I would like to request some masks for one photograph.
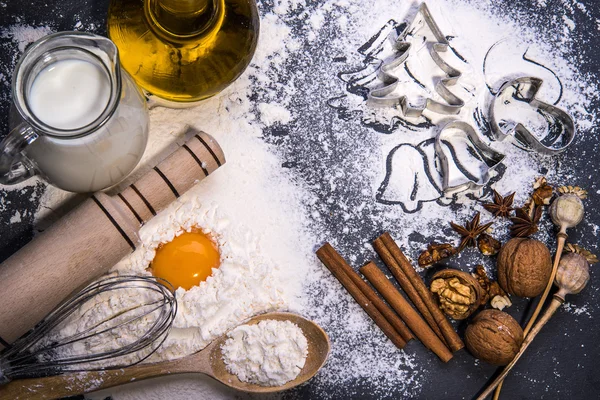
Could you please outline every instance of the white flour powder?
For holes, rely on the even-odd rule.
[[[392,19],[397,23],[409,22],[416,10],[413,3],[390,0],[326,0],[318,3],[301,0],[275,0],[272,12],[261,6],[261,34],[256,54],[247,72],[221,94],[190,110],[152,109],[149,147],[137,174],[152,165],[152,159],[191,126],[214,135],[225,151],[228,163],[194,189],[186,198],[197,203],[197,211],[210,209],[234,226],[252,233],[248,243],[259,242],[260,252],[273,266],[272,292],[255,293],[258,304],[289,307],[317,321],[332,337],[332,354],[324,369],[311,381],[311,390],[325,392],[332,398],[348,395],[343,388],[360,381],[371,396],[389,396],[392,390],[406,397],[418,396],[425,385],[434,385],[437,377],[429,371],[427,353],[397,351],[333,277],[322,267],[312,252],[327,239],[356,267],[375,256],[369,241],[387,229],[413,259],[430,240],[446,242],[457,240],[447,221],[463,222],[481,208],[471,194],[458,197],[455,205],[446,206],[447,200],[424,202],[420,211],[407,215],[398,204],[381,203],[376,197],[388,172],[388,157],[395,146],[414,146],[436,135],[436,127],[418,128],[397,124],[398,109],[369,110],[361,97],[347,92],[346,82],[337,78],[377,60],[367,57],[365,44]],[[545,79],[539,98],[569,111],[575,117],[580,141],[597,123],[597,111],[591,107],[599,92],[597,82],[577,68],[585,55],[580,54],[581,36],[572,33],[579,20],[593,18],[574,1],[565,1],[553,22],[542,26],[533,18],[507,13],[491,0],[429,0],[428,5],[451,45],[469,62],[456,65],[464,68],[464,81],[477,87],[465,110],[474,111],[477,104],[486,104],[482,82],[494,88],[507,75],[529,74]],[[504,176],[493,185],[502,195],[517,190],[516,205],[522,204],[535,175],[546,174],[551,183],[580,184],[566,156],[544,157],[518,149],[510,143],[495,143],[493,147],[506,154]],[[201,399],[233,398],[234,393],[199,376],[181,376],[117,388],[98,394],[99,399],[110,392],[116,400]],[[189,321],[179,319],[166,358],[195,349],[219,331],[218,323],[209,323],[208,336],[187,333]],[[119,264],[118,268],[142,270],[153,245],[171,234],[153,240],[151,232],[163,232],[158,222],[150,222],[146,231],[144,250]],[[406,199],[406,186],[423,167],[412,165],[407,174],[393,173],[383,193],[388,200]],[[177,216],[177,207],[189,207],[181,203],[157,218],[174,234],[183,219]],[[53,188],[47,192],[42,205],[53,210],[70,198]],[[553,244],[551,224],[545,218],[536,238]],[[590,231],[588,247],[600,229],[586,221],[576,229]],[[499,240],[507,237],[507,222],[494,225],[494,234]],[[495,50],[488,56],[485,83],[481,72],[487,50],[496,43]],[[574,298],[571,309],[594,311]],[[470,268],[462,254],[452,261],[464,269]],[[13,66],[4,66],[0,73],[9,77]],[[547,13],[545,1],[539,1],[539,14]],[[418,95],[420,90],[412,88],[407,95]],[[460,118],[475,120],[467,111]],[[490,268],[490,259],[477,259]],[[589,318],[584,311],[575,317]],[[483,211],[484,222],[491,216]],[[469,248],[464,254],[476,256]]]
[[[296,378],[304,366],[308,352],[308,342],[301,329],[295,324],[289,321],[265,320],[255,325],[241,325],[228,334],[228,338],[222,347],[223,360],[229,372],[236,375],[242,382],[248,382],[264,386],[280,386]]]
[[[11,38],[14,42],[18,43],[18,48],[20,52],[24,51],[27,45],[37,40],[54,32],[53,29],[48,26],[44,26],[34,27],[20,24],[16,24],[9,27],[0,34],[0,38]]]
[[[278,283],[277,266],[261,253],[259,238],[227,216],[222,214],[216,205],[206,207],[200,203],[192,190],[183,196],[141,228],[139,233],[141,242],[136,251],[116,265],[114,270],[126,274],[151,275],[147,269],[155,254],[155,250],[160,244],[169,242],[176,236],[195,227],[200,228],[216,242],[221,256],[221,264],[207,280],[188,290],[177,289],[178,310],[171,332],[164,343],[155,354],[153,360],[174,358],[193,353],[203,348],[213,340],[246,319],[256,314],[280,308],[285,304],[281,285]],[[110,313],[111,309],[107,307],[106,312]],[[122,331],[114,334],[123,335]]]

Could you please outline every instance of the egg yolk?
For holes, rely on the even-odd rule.
[[[212,268],[218,268],[220,264],[220,255],[217,247],[210,237],[199,231],[194,231],[190,232],[185,232],[174,238],[171,242],[164,244],[159,247],[151,264],[152,272],[154,276],[167,280],[176,288],[180,287],[187,290],[207,279],[212,273]]]

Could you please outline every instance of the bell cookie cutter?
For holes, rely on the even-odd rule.
[[[568,113],[555,106],[536,99],[536,95],[543,83],[542,79],[531,77],[520,77],[503,84],[492,101],[489,112],[492,131],[497,140],[502,141],[511,135],[522,145],[543,155],[553,155],[562,152],[573,142],[576,132],[573,119]],[[557,131],[548,129],[545,137],[541,140],[536,136],[520,122],[497,120],[495,110],[499,103],[506,104],[516,101],[523,102],[536,109],[548,120],[554,121],[560,129]],[[560,140],[560,146],[555,146]]]
[[[436,155],[440,158],[443,180],[443,191],[446,196],[450,196],[456,193],[467,190],[476,190],[482,187],[490,181],[490,171],[504,160],[505,155],[493,149],[481,140],[479,136],[472,126],[463,121],[452,121],[445,125],[440,131],[436,137],[435,142],[435,147]],[[473,158],[479,160],[478,172],[469,171],[463,164],[453,162],[455,169],[450,165],[451,161],[449,156],[458,159],[456,149],[459,141],[464,141],[465,138],[468,142],[468,151]],[[446,154],[448,150],[451,154]]]
[[[448,64],[442,59],[439,53],[448,51],[449,43],[434,20],[426,4],[422,3],[415,18],[393,44],[399,55],[389,62],[382,63],[379,69],[378,77],[386,86],[370,90],[368,97],[368,102],[373,105],[391,107],[400,105],[404,115],[410,117],[420,117],[425,109],[438,113],[452,115],[458,114],[464,105],[464,101],[450,91],[447,86],[454,86],[461,76],[461,72]],[[412,43],[404,41],[407,36],[416,32],[424,26],[425,23],[430,28],[438,42],[433,44],[429,49],[430,55],[439,68],[445,73],[446,77],[439,80],[435,86],[435,90],[446,103],[439,102],[428,97],[424,106],[411,105],[406,95],[394,96],[389,95],[398,87],[398,79],[391,72],[407,60]]]

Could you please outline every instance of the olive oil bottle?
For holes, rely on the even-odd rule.
[[[129,72],[136,82],[152,98],[164,105],[175,107],[191,106],[221,91],[241,75],[250,62],[255,50],[259,31],[259,19],[255,0],[111,0],[108,16],[108,34],[119,50],[122,67]]]

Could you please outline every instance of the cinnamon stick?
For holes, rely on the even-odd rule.
[[[374,240],[373,245],[374,249],[379,255],[409,298],[431,328],[442,341],[446,344],[444,336],[429,309],[409,278],[403,271],[380,237]]]
[[[451,352],[425,321],[421,317],[411,306],[408,302],[390,281],[386,277],[382,271],[372,262],[360,268],[360,271],[377,290],[405,322],[412,331],[423,344],[432,351],[444,362],[448,362],[453,356]]]
[[[390,235],[386,232],[378,238],[387,249],[400,268],[395,268],[395,272],[390,268],[395,277],[398,275],[404,275],[410,282],[429,311],[433,318],[435,323],[441,331],[446,342],[452,351],[457,351],[463,348],[464,344],[445,315],[440,309],[431,293],[419,275]]]
[[[401,350],[406,344],[406,342],[403,338],[394,328],[383,315],[366,296],[348,275],[344,271],[342,265],[347,263],[333,248],[329,243],[325,243],[316,253],[318,257],[321,261],[344,287],[375,323],[392,342]]]
[[[357,285],[362,292],[373,304],[402,337],[407,342],[414,338],[413,334],[402,320],[379,296],[371,286],[362,279],[347,263],[343,262],[340,266],[344,273],[351,278],[353,282]]]

